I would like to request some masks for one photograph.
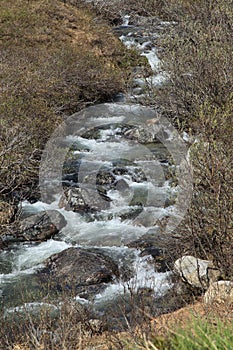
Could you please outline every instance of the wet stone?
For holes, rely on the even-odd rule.
[[[72,187],[65,190],[63,195],[60,200],[59,207],[63,207],[67,210],[72,210],[75,212],[83,213],[90,212],[94,212],[104,210],[110,208],[110,198],[104,194],[100,194],[96,189],[82,188],[76,187]]]
[[[47,211],[43,211],[31,216],[21,220],[19,228],[19,234],[17,235],[17,239],[23,241],[21,240],[30,241],[44,241],[51,238],[59,232],[67,223],[65,219],[62,214],[55,210],[49,210]]]
[[[109,170],[103,171],[105,170],[98,172],[96,179],[96,184],[100,186],[104,186],[108,188],[109,190],[114,184],[116,179],[114,175]]]
[[[130,220],[134,219],[143,211],[143,207],[141,206],[137,206],[139,207],[130,208],[124,212],[119,215],[119,216],[123,222],[125,220]]]
[[[78,171],[81,164],[81,159],[68,159],[64,162],[63,167],[63,171],[67,171],[72,172],[73,169],[74,173],[76,171]]]
[[[131,248],[136,248],[141,250],[140,256],[144,256],[149,255],[153,258],[153,263],[157,272],[164,272],[172,269],[174,262],[178,256],[177,247],[179,241],[179,237],[175,237],[170,234],[164,233],[160,227],[156,227],[149,230],[148,233],[136,240],[128,243],[127,246]]]
[[[117,181],[115,186],[116,190],[120,191],[118,192],[123,192],[129,189],[129,185],[128,184],[124,179],[119,179],[121,180]]]
[[[152,256],[155,269],[158,272],[165,272],[171,270],[173,261],[172,260],[170,255],[167,249],[163,249],[155,247],[146,247],[140,254],[141,257],[149,255]]]
[[[81,297],[89,298],[89,297],[98,293],[110,282],[115,278],[119,277],[119,272],[118,267],[114,261],[109,257],[99,252],[77,248],[69,248],[59,253],[53,255],[45,261],[45,268],[40,271],[39,274],[44,281],[48,280],[52,287],[60,291],[73,291]]]

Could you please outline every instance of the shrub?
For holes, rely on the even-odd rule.
[[[180,0],[175,2],[170,0],[167,7],[176,23],[170,26],[169,32],[160,39],[162,64],[162,70],[169,72],[169,80],[163,88],[155,89],[149,103],[161,106],[164,114],[174,122],[181,130],[185,130],[195,135],[197,140],[190,151],[190,155],[194,170],[194,184],[192,204],[186,219],[178,230],[182,233],[183,244],[181,253],[190,252],[198,257],[211,258],[220,269],[223,277],[229,278],[233,276],[232,268],[233,228],[233,193],[232,172],[233,153],[232,128],[233,76],[231,59],[232,53],[232,14],[231,9],[232,1],[219,0],[214,2],[199,0],[195,2]]]
[[[231,110],[232,100],[222,108],[212,107],[205,105],[201,107],[199,119],[203,132],[198,142],[192,146],[191,157],[194,168],[194,174],[195,178],[193,194],[193,200],[189,211],[187,220],[182,225],[181,230],[183,233],[183,241],[185,249],[198,256],[212,259],[217,267],[221,270],[223,278],[232,278],[232,273],[233,259],[232,255],[233,245],[233,181],[232,177],[233,159],[232,123]]]
[[[147,0],[143,1],[137,0],[127,0],[129,1],[121,0],[114,0],[110,1],[106,0],[94,0],[89,2],[91,8],[95,10],[96,13],[105,19],[109,22],[114,25],[122,24],[122,17],[127,14],[134,16],[136,15],[147,16],[159,15],[162,18],[167,18],[168,12],[168,1],[162,0]],[[77,6],[81,3],[86,5],[86,0],[65,0],[68,2]]]
[[[0,318],[0,322],[1,350],[13,349],[32,350],[58,350],[62,349],[77,350],[81,350],[90,343],[93,335],[101,331],[101,323],[91,318],[91,314],[89,310],[76,302],[64,297],[55,305],[49,304],[48,301],[40,304],[24,304],[21,308],[17,308],[13,311]]]

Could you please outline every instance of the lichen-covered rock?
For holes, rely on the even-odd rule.
[[[217,268],[215,268],[212,261],[199,259],[195,257],[191,256],[183,256],[175,261],[174,265],[174,269],[182,278],[186,282],[192,286],[195,287],[207,289],[210,282],[219,279],[220,273]]]
[[[212,283],[206,292],[204,296],[204,301],[206,304],[219,303],[233,304],[233,281],[228,281],[223,280]]]

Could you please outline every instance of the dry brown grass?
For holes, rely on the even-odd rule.
[[[0,196],[4,198],[12,197],[12,192],[18,192],[19,196],[29,196],[36,181],[41,149],[53,130],[66,116],[79,110],[88,103],[102,102],[111,99],[114,94],[124,90],[130,65],[138,59],[135,53],[127,51],[105,24],[95,20],[88,9],[80,9],[57,0],[26,1],[22,0],[2,0],[0,19],[1,24],[0,33],[1,50],[0,63],[1,70],[0,121]]]

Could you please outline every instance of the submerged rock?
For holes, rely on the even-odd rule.
[[[151,255],[154,261],[155,270],[158,272],[165,272],[170,270],[171,268],[171,258],[169,255],[168,251],[165,249],[158,248],[154,247],[149,247],[145,249],[140,253],[140,256],[144,256]]]
[[[153,258],[154,267],[157,272],[164,272],[172,270],[173,264],[176,258],[176,253],[177,255],[176,249],[178,242],[178,238],[166,233],[163,233],[160,227],[155,227],[149,230],[147,234],[144,235],[138,239],[127,244],[131,248],[135,248],[141,250],[140,256],[144,256],[149,255]]]
[[[111,189],[123,190],[128,188],[128,184],[125,180],[127,179],[137,183],[145,182],[147,179],[145,174],[141,168],[137,167],[137,165],[132,166],[118,166],[113,164],[113,166],[105,169],[101,169],[98,173],[91,173],[87,175],[83,178],[82,184],[90,184],[94,185],[99,192],[106,192]]]
[[[106,284],[112,281],[115,277],[119,277],[119,271],[115,262],[110,258],[101,253],[95,251],[87,250],[80,248],[75,248],[71,247],[57,254],[55,254],[45,261],[45,268],[40,271],[40,275],[43,281],[49,279],[49,283],[55,288],[59,290],[70,290],[83,297],[87,298],[100,292],[104,288]]]
[[[29,241],[44,241],[51,238],[61,230],[67,223],[65,219],[61,213],[56,210],[49,210],[47,211],[43,211],[31,216],[24,219],[20,222],[19,231],[20,231],[18,237],[22,242],[22,240]]]
[[[119,216],[122,221],[126,220],[130,220],[134,219],[143,211],[143,207],[141,206],[136,206],[134,207],[130,207],[125,210],[119,214]]]

